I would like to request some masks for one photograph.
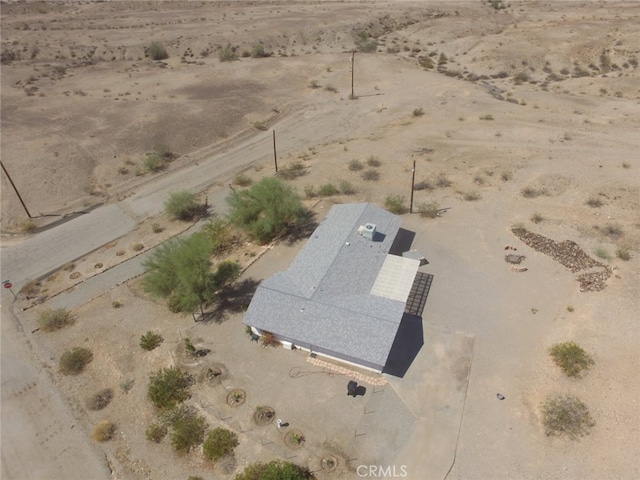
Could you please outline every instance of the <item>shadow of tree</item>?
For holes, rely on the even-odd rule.
[[[299,225],[291,228],[283,239],[287,246],[290,246],[300,240],[309,238],[318,225],[318,222],[315,221],[315,214],[313,211],[306,209],[304,216]]]
[[[196,321],[210,323],[210,322],[221,323],[229,318],[229,313],[237,313],[246,310],[260,282],[252,278],[248,278],[236,283],[227,286],[220,291],[218,297],[218,301],[211,305],[204,313],[204,315],[200,314]]]

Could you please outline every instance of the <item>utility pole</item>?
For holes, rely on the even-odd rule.
[[[352,52],[351,61],[351,99],[355,99],[354,90],[354,67],[355,51]]]
[[[412,176],[411,186],[410,201],[410,212],[408,213],[412,214],[413,212],[413,204],[414,190],[415,178],[416,162],[414,159],[413,163]]]
[[[274,157],[275,171],[277,174],[278,170],[277,158],[276,145],[276,134],[274,129],[273,131],[273,147]]]
[[[32,217],[23,200],[16,187],[9,174],[4,165],[1,161],[0,164],[1,167],[8,179],[23,207],[29,218],[35,218],[33,217]]]

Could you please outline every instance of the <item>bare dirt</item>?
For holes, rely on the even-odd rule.
[[[329,183],[351,182],[356,194],[334,196],[333,201],[370,201],[383,206],[388,195],[400,195],[408,205],[413,163],[423,188],[415,192],[414,205],[435,201],[443,211],[436,220],[405,216],[432,256],[441,255],[456,273],[475,272],[485,288],[500,293],[509,284],[528,319],[508,298],[477,296],[470,281],[462,293],[434,289],[439,298],[431,308],[449,315],[430,319],[437,326],[477,335],[456,461],[448,478],[637,478],[636,456],[640,447],[638,353],[640,210],[639,104],[640,6],[633,2],[511,2],[502,10],[480,1],[462,2],[76,2],[2,2],[1,158],[33,216],[64,213],[123,198],[159,174],[144,170],[145,154],[159,148],[177,155],[165,168],[171,172],[204,158],[217,146],[238,143],[304,107],[304,121],[322,120],[315,127],[319,139],[335,114],[345,126],[341,137],[309,142],[305,149],[280,152],[281,169],[302,162],[305,174],[290,182],[303,194]],[[81,321],[66,331],[32,339],[40,347],[27,352],[47,372],[88,441],[93,425],[107,414],[118,426],[117,439],[94,448],[108,457],[117,478],[179,478],[205,471],[205,478],[230,478],[235,466],[206,464],[198,451],[184,457],[173,454],[166,440],[160,447],[143,439],[154,412],[143,391],[149,372],[171,362],[194,322],[145,297],[133,281],[73,310]],[[146,249],[186,228],[161,217],[146,220],[135,232],[43,280],[48,296],[136,254],[139,243]],[[546,438],[540,423],[538,406],[546,394],[560,390],[578,394],[590,407],[597,424],[591,435],[578,443]],[[595,357],[593,371],[579,382],[561,377],[545,353],[552,343],[575,339]],[[1,218],[4,241],[20,241],[18,233],[46,224],[52,217],[28,220],[3,172]],[[92,347],[95,357],[90,372],[77,378],[63,377],[54,368],[61,352],[75,344]],[[579,270],[510,232],[524,227],[539,244],[580,248]],[[279,456],[251,435],[236,453],[236,464]],[[117,392],[105,414],[87,411],[84,398],[106,385]],[[351,55],[361,30],[379,42],[375,53],[355,53],[355,99],[351,100]],[[138,336],[150,329],[162,332],[166,343],[158,350],[142,356]],[[505,333],[472,319],[474,310],[499,313]],[[263,162],[244,171],[254,181],[273,172],[269,151]],[[170,57],[157,63],[144,55],[152,41],[165,45]],[[274,265],[286,265],[294,250],[287,247],[267,252]],[[483,397],[488,390],[493,403],[500,384],[510,386],[502,411]],[[23,303],[26,324],[35,327],[35,316],[47,303],[31,308],[34,299]],[[580,292],[580,275],[601,275],[593,280],[598,291]],[[239,60],[221,63],[219,53],[227,45],[234,47]],[[260,41],[271,57],[245,57]],[[509,253],[526,256],[516,268],[502,260]],[[335,475],[318,478],[354,478],[354,472],[339,466]],[[363,180],[362,173],[373,167],[380,180]],[[130,379],[136,387],[126,394],[117,387]],[[329,453],[341,458],[342,445],[332,445]],[[363,163],[364,170],[349,169],[352,159]],[[227,375],[234,367],[215,357]],[[211,394],[202,378],[197,391]],[[381,162],[377,167],[366,166],[373,155]],[[252,245],[246,255],[265,253]],[[449,265],[438,265],[441,279]],[[205,335],[191,340],[209,344]],[[154,233],[154,222],[165,230]]]

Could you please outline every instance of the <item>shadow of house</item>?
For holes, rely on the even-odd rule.
[[[399,327],[386,364],[382,372],[384,373],[402,378],[406,373],[418,354],[424,343],[424,339],[422,319],[419,317],[405,313]]]

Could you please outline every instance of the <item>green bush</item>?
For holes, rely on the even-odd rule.
[[[608,251],[605,247],[601,246],[597,246],[594,250],[594,254],[598,257],[602,259],[607,260],[611,258],[611,257]]]
[[[428,218],[437,218],[439,211],[439,206],[437,202],[424,202],[418,205],[417,210],[421,217]]]
[[[186,220],[190,220],[201,211],[202,207],[197,201],[194,193],[185,190],[171,193],[164,205],[165,212],[171,219]]]
[[[88,363],[92,361],[93,357],[93,353],[88,349],[80,347],[76,347],[64,352],[60,359],[59,364],[60,371],[64,374],[69,375],[76,375],[82,372]]]
[[[227,44],[227,46],[221,50],[220,54],[219,55],[219,60],[222,62],[229,62],[234,61],[238,59],[238,57],[236,53],[236,49],[229,44]]]
[[[242,473],[235,476],[234,480],[306,480],[314,477],[306,467],[302,467],[292,463],[278,460],[265,463],[258,462],[250,464],[246,467]]]
[[[147,153],[143,162],[143,167],[148,171],[152,172],[156,172],[165,168],[166,167],[166,163],[165,159],[155,152],[150,152],[152,153]]]
[[[367,32],[363,30],[363,31],[358,32],[355,40],[355,44],[358,51],[362,53],[373,53],[377,51],[378,43],[375,39],[371,39],[371,35]]]
[[[162,368],[150,377],[148,387],[148,396],[156,407],[163,409],[169,409],[186,400],[190,397],[189,388],[191,384],[191,376],[183,372],[177,367],[170,367],[168,368]]]
[[[253,46],[250,54],[252,58],[265,58],[270,56],[270,52],[269,54],[265,49],[264,45],[261,43],[259,43]]]
[[[48,332],[57,330],[74,323],[75,319],[71,313],[64,308],[60,308],[56,309],[49,309],[40,313],[38,319],[38,323],[41,329]]]
[[[574,342],[566,342],[553,345],[550,349],[550,354],[554,362],[570,377],[581,377],[584,371],[588,370],[589,367],[594,364],[593,359],[588,355],[584,349]]]
[[[145,431],[145,435],[148,440],[159,444],[169,431],[166,426],[157,423],[153,423],[149,425]]]
[[[226,199],[230,209],[229,218],[232,224],[245,231],[253,238],[263,244],[268,242],[281,235],[291,233],[308,225],[309,217],[297,193],[289,186],[275,178],[266,177],[249,188],[238,192],[234,192]]]
[[[340,193],[339,191],[333,184],[329,183],[321,186],[320,187],[317,193],[317,195],[323,197],[332,196],[337,194]]]
[[[212,253],[215,255],[219,255],[228,250],[237,243],[238,239],[237,234],[233,230],[228,220],[214,217],[205,223],[198,234],[207,237],[212,243]]]
[[[171,437],[171,443],[176,451],[183,451],[187,452],[198,445],[202,444],[205,432],[208,426],[205,418],[197,413],[192,407],[185,407],[183,406],[170,412],[165,418],[172,428]]]
[[[587,406],[576,397],[572,395],[549,395],[540,407],[542,414],[542,421],[546,436],[554,436],[567,437],[574,440],[589,433],[590,430],[595,424],[590,414]]]
[[[168,53],[163,45],[154,41],[149,47],[148,52],[150,58],[157,61],[166,59],[169,57]]]
[[[408,209],[405,205],[405,197],[398,195],[388,195],[385,199],[385,208],[392,213],[397,214],[402,214],[407,213]]]
[[[152,331],[147,331],[146,334],[142,335],[140,339],[140,347],[145,350],[150,351],[154,349],[160,345],[163,341],[163,337],[159,334]]]
[[[93,410],[95,411],[104,409],[111,401],[113,397],[113,391],[111,388],[107,388],[101,390],[87,399],[86,403],[89,410]]]
[[[342,180],[339,185],[340,192],[345,195],[352,195],[356,193],[357,193],[357,191],[355,187],[348,181],[344,180]]]
[[[210,432],[209,432],[204,443],[203,448],[204,455],[211,460],[215,462],[222,457],[233,452],[233,450],[239,443],[235,433],[223,428],[216,428]]]

